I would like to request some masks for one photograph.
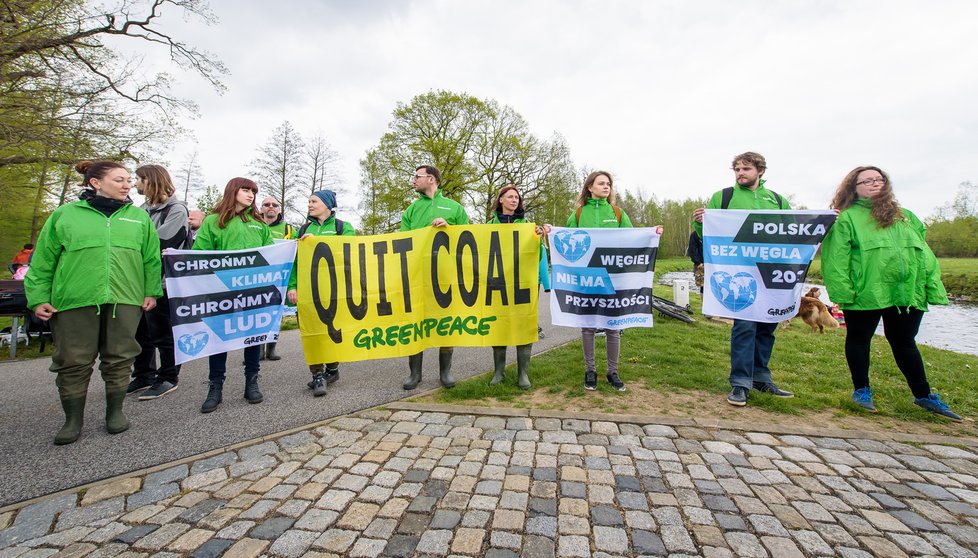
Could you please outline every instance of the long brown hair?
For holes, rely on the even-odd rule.
[[[525,214],[525,209],[523,203],[523,196],[515,184],[509,184],[500,189],[491,210],[491,215],[494,215],[500,211],[501,205],[500,201],[502,196],[509,191],[512,190],[516,191],[519,198],[519,202],[517,207],[514,212],[514,214]]]
[[[884,180],[884,184],[879,193],[871,198],[872,207],[871,214],[876,221],[879,228],[886,228],[898,221],[902,221],[904,217],[900,206],[894,195],[889,177],[883,170],[875,166],[860,166],[849,172],[840,184],[829,207],[843,212],[857,201],[856,182],[860,173],[869,170],[878,171]]]
[[[600,175],[608,178],[611,189],[609,196],[607,199],[610,204],[614,205],[615,199],[615,193],[613,183],[613,179],[609,172],[605,171],[594,171],[588,175],[583,184],[582,189],[575,203],[575,208],[582,207],[587,203],[588,199],[592,197],[592,195],[589,189]]]
[[[237,192],[241,189],[249,189],[253,191],[257,201],[258,188],[257,184],[250,179],[239,177],[231,179],[226,186],[221,200],[214,208],[213,213],[219,214],[218,224],[221,229],[225,228],[230,221],[236,216],[240,215],[241,219],[246,222],[252,218],[256,220],[261,220],[260,216],[253,202],[250,207],[242,209],[239,214],[236,205],[236,198]]]
[[[170,175],[166,169],[159,165],[151,164],[138,167],[135,172],[145,183],[144,195],[148,204],[153,206],[157,206],[162,204],[175,194],[175,189]]]

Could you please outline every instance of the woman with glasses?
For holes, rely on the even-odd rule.
[[[527,223],[522,196],[515,185],[510,184],[501,189],[493,205],[492,211],[493,215],[488,224]],[[533,343],[516,346],[518,378],[518,386],[522,389],[529,389],[531,385],[528,375],[528,367]],[[503,382],[507,347],[503,346],[493,346],[494,374],[489,385],[496,385]],[[545,248],[541,242],[540,248],[539,273],[539,282],[546,291],[550,291],[550,285]],[[549,231],[550,225],[537,226],[537,235],[541,237],[545,230]]]
[[[214,213],[204,218],[193,245],[193,250],[239,250],[270,245],[274,243],[268,227],[255,207],[255,199],[259,189],[255,182],[246,178],[237,177],[230,180],[227,184],[222,198],[214,209]],[[220,353],[209,356],[209,389],[207,397],[201,408],[201,413],[211,413],[222,402],[223,384],[225,380],[227,353]],[[254,404],[262,403],[263,396],[258,385],[261,345],[251,345],[244,349],[245,399]]]
[[[854,169],[843,179],[830,205],[841,213],[824,240],[821,253],[822,271],[829,297],[842,308],[847,329],[845,352],[854,387],[853,402],[867,410],[875,413],[869,379],[870,347],[873,336],[881,319],[897,366],[906,378],[918,406],[951,420],[962,420],[930,387],[915,339],[923,316],[930,304],[947,304],[948,298],[941,280],[938,260],[925,242],[925,226],[911,211],[901,208],[894,195],[889,178],[879,167],[862,166]]]

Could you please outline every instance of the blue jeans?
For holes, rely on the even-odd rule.
[[[209,356],[209,381],[223,384],[226,374],[226,369],[227,353],[217,353]],[[244,374],[247,379],[256,376],[260,370],[260,361],[261,345],[252,345],[244,349],[244,359],[245,363]]]
[[[774,346],[777,323],[764,323],[735,319],[731,333],[731,365],[729,381],[732,387],[743,387],[750,390],[754,384],[769,383],[773,380],[768,365]]]

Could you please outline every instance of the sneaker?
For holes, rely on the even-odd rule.
[[[962,417],[952,411],[947,404],[940,400],[938,392],[933,392],[926,397],[914,399],[915,404],[929,411],[956,421],[962,421]]]
[[[605,329],[597,329],[595,332],[595,336],[604,336],[607,334],[606,333]]]
[[[157,381],[152,387],[141,394],[138,398],[140,401],[156,399],[177,389],[177,385],[167,381]]]
[[[616,372],[607,374],[607,379],[610,384],[617,390],[622,392],[626,391],[625,385]]]
[[[871,412],[877,412],[872,400],[872,393],[870,387],[865,387],[854,390],[852,397],[854,403],[864,409]]]
[[[746,406],[748,395],[748,389],[740,386],[734,386],[727,398],[728,403],[735,406]]]
[[[325,378],[327,384],[331,384],[337,381],[339,377],[339,367],[333,368],[326,367],[324,374]]]
[[[152,380],[141,377],[136,377],[132,379],[127,388],[127,394],[135,393],[140,392],[149,388],[154,385],[154,381]]]
[[[313,396],[318,397],[325,396],[327,392],[327,383],[324,374],[318,374],[313,378],[312,382]]]
[[[538,326],[538,339],[541,340],[546,338],[545,334],[542,329],[542,327]]]
[[[776,397],[785,398],[792,398],[794,397],[793,393],[782,389],[772,382],[766,383],[757,383],[753,384],[753,389],[762,392],[768,393]]]
[[[585,375],[585,379],[584,384],[586,390],[596,390],[597,386],[597,378],[595,370],[586,370]]]

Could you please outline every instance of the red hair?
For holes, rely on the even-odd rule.
[[[237,208],[236,196],[238,191],[242,189],[250,189],[255,195],[255,199],[257,199],[258,187],[256,183],[250,179],[239,177],[231,179],[227,184],[222,198],[218,204],[217,204],[212,212],[219,215],[218,224],[221,229],[225,228],[230,221],[236,216],[240,215],[241,219],[246,222],[252,218],[256,220],[260,220],[260,216],[254,204],[254,199],[251,206],[244,208],[239,212]]]

